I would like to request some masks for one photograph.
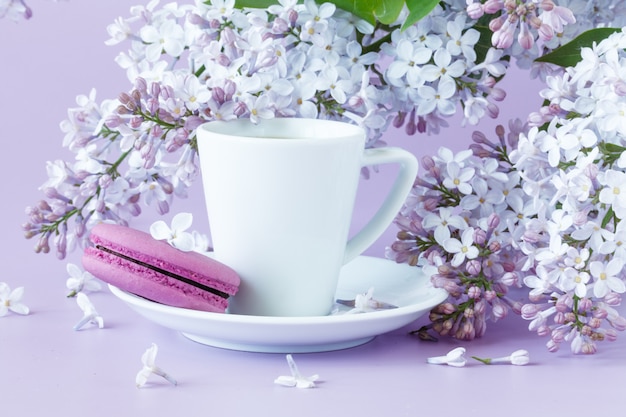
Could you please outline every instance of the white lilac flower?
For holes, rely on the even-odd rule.
[[[29,308],[21,302],[24,292],[24,287],[19,287],[12,290],[11,289],[6,282],[0,282],[0,318],[11,312],[22,315],[29,315]]]
[[[467,259],[473,259],[477,257],[479,253],[478,248],[474,244],[474,228],[469,227],[463,231],[460,240],[455,238],[449,238],[443,242],[443,248],[449,253],[453,254],[453,258],[451,262],[451,266],[459,266]]]
[[[279,385],[290,387],[303,388],[312,388],[316,387],[315,382],[319,379],[319,375],[315,375],[307,377],[302,376],[291,354],[287,354],[286,358],[291,374],[290,376],[280,376],[276,378],[274,382]]]
[[[614,258],[605,263],[600,261],[594,261],[589,264],[589,268],[591,275],[594,279],[593,290],[594,296],[598,298],[604,298],[610,291],[614,291],[618,293],[624,293],[626,290],[626,285],[620,276],[624,266],[624,260],[618,258]]]
[[[467,195],[473,191],[470,182],[474,175],[475,169],[471,167],[462,167],[459,163],[452,161],[446,165],[445,177],[444,178],[443,185],[450,189],[457,189],[462,193]]]
[[[613,170],[608,170],[605,174],[602,181],[604,188],[600,191],[599,198],[601,202],[612,206],[614,211],[620,218],[624,218],[626,213],[626,173]]]
[[[73,297],[82,292],[90,292],[99,291],[101,288],[101,284],[92,274],[87,271],[84,271],[76,265],[72,263],[67,263],[66,269],[69,276],[66,281],[66,286],[70,291],[67,297]]]
[[[454,101],[452,101],[453,97],[456,92],[456,84],[450,77],[441,78],[436,89],[428,85],[423,85],[417,90],[421,100],[418,105],[416,115],[421,116],[432,113],[436,109],[442,116],[447,116],[454,114],[456,110],[456,105]]]
[[[150,227],[150,233],[153,238],[157,240],[164,240],[174,247],[182,251],[190,251],[194,249],[195,245],[195,240],[192,234],[186,231],[191,225],[193,221],[193,215],[190,213],[179,213],[172,218],[171,227],[161,220],[154,222]]]
[[[443,364],[455,367],[464,367],[467,361],[465,357],[466,349],[463,347],[458,347],[448,352],[445,356],[430,357],[426,359],[429,364]]]
[[[425,228],[434,228],[434,235],[435,239],[439,244],[443,245],[443,242],[451,237],[450,227],[460,230],[467,228],[467,222],[462,217],[457,214],[454,214],[454,209],[451,207],[443,207],[436,213],[429,213],[423,218],[422,225]]]
[[[571,268],[566,268],[560,278],[559,284],[563,291],[567,292],[573,290],[575,295],[581,299],[587,296],[587,285],[590,279],[590,274],[584,271],[582,271],[569,267]]]
[[[171,20],[167,20],[157,27],[149,25],[142,28],[140,32],[141,40],[147,44],[146,51],[146,59],[151,62],[157,61],[160,57],[163,51],[172,57],[176,57],[180,56],[184,49],[185,45],[184,39],[185,33],[182,27]]]
[[[137,374],[135,380],[136,387],[139,388],[143,387],[147,382],[150,375],[154,374],[165,379],[173,385],[177,385],[177,381],[167,373],[156,365],[156,358],[158,351],[158,346],[154,343],[152,343],[150,348],[147,349],[143,354],[141,359],[143,366],[141,370]]]
[[[480,358],[472,355],[472,358],[481,362],[488,365],[495,364],[510,364],[520,366],[527,365],[530,361],[530,357],[528,351],[523,349],[514,351],[511,355],[505,357],[491,358]]]
[[[83,316],[81,320],[72,328],[77,331],[82,329],[86,324],[90,323],[95,324],[101,329],[104,327],[104,322],[102,317],[96,310],[89,298],[85,293],[81,292],[76,295],[76,302],[79,307],[83,312]]]

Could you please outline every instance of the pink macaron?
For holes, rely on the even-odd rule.
[[[91,231],[90,238],[93,245],[85,249],[82,260],[84,268],[98,278],[120,289],[156,302],[177,307],[214,312],[224,312],[228,305],[228,297],[235,294],[239,288],[240,278],[233,269],[211,258],[196,252],[182,252],[164,241],[155,240],[147,233],[120,225],[104,223],[94,226]]]

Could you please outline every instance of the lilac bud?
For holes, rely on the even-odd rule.
[[[478,287],[474,285],[473,285],[469,287],[467,292],[467,296],[472,299],[479,299],[481,295],[481,289]]]
[[[612,342],[617,340],[617,332],[613,329],[606,329],[604,335],[606,341],[610,341]]]
[[[288,20],[292,28],[293,27],[294,27],[297,21],[298,17],[298,13],[296,10],[292,9],[291,8],[288,12]]]
[[[486,14],[493,14],[499,11],[503,8],[504,4],[501,0],[486,0],[488,1],[484,3],[483,7]]]
[[[612,306],[619,306],[621,303],[621,295],[615,292],[612,291],[604,297],[604,301],[607,305]]]
[[[423,133],[426,132],[427,128],[427,124],[426,119],[420,116],[418,119],[417,125],[417,129],[419,133]]]
[[[140,128],[144,120],[143,117],[139,116],[135,116],[130,119],[129,125],[132,129],[136,129]]]
[[[507,316],[508,312],[508,309],[505,304],[496,299],[495,301],[494,299],[494,304],[492,307],[492,312],[493,316],[497,319],[501,319]]]
[[[591,318],[588,323],[589,327],[593,329],[597,329],[601,327],[602,322],[600,319],[593,317],[595,318]]]
[[[111,114],[106,117],[104,122],[105,126],[109,128],[110,129],[114,129],[119,126],[123,123],[122,119],[117,115],[115,114]]]
[[[549,352],[554,353],[558,351],[559,349],[559,344],[553,340],[549,340],[546,345]]]
[[[480,158],[487,158],[492,156],[492,152],[482,147],[481,145],[477,144],[470,144],[469,148],[472,150],[473,155]]]
[[[480,144],[488,145],[488,146],[492,147],[494,146],[492,142],[488,140],[486,136],[483,132],[479,131],[474,131],[471,136],[473,142]]]
[[[140,215],[141,213],[141,209],[139,205],[137,204],[130,204],[126,206],[126,208],[132,216],[136,217]]]
[[[511,286],[517,284],[518,280],[518,277],[516,273],[512,272],[506,272],[500,277],[499,281],[503,284],[507,286]]]
[[[486,241],[487,237],[487,233],[484,230],[480,229],[476,229],[474,230],[473,241],[478,245],[483,245]]]
[[[466,272],[471,275],[473,276],[477,276],[481,271],[481,265],[479,261],[475,259],[471,260],[466,263]],[[475,298],[473,297],[469,296],[471,297],[469,298]],[[473,287],[471,288],[475,288],[477,287]]]
[[[493,103],[489,103],[487,106],[487,112],[489,117],[493,119],[497,119],[500,111],[498,106],[497,105]]]
[[[244,115],[248,110],[246,104],[242,102],[237,102],[234,107],[233,112],[237,117],[240,117]]]
[[[146,110],[151,114],[157,114],[160,108],[160,103],[158,99],[159,98],[152,97],[147,100],[146,101]]]
[[[495,291],[491,290],[488,290],[484,292],[484,297],[486,301],[490,302],[496,299],[497,299],[497,294]]]
[[[500,251],[501,249],[501,242],[499,241],[491,241],[488,247],[491,252],[496,253]]]
[[[401,111],[396,114],[396,115],[393,119],[393,126],[396,128],[403,126],[406,118],[406,113]]]
[[[49,241],[50,234],[51,233],[47,232],[41,235],[39,240],[35,247],[35,252],[38,253],[42,253],[46,254],[50,252]]]
[[[231,60],[226,54],[222,53],[220,53],[217,58],[216,61],[218,65],[225,67],[229,67],[232,61]]]
[[[146,93],[147,91],[147,83],[145,79],[141,77],[138,77],[135,79],[134,86],[138,93]]]
[[[109,187],[113,181],[111,175],[107,174],[102,174],[98,179],[98,184],[101,188],[105,189]]]
[[[483,16],[484,12],[482,5],[480,2],[473,2],[467,6],[466,11],[469,17],[472,19],[476,20]]]
[[[626,318],[625,318],[621,316],[617,316],[617,317],[610,319],[609,321],[614,328],[619,331],[623,331],[626,330]]]
[[[418,130],[417,126],[414,119],[410,119],[408,123],[406,123],[405,128],[405,133],[410,136],[412,136],[416,134]]]
[[[430,170],[435,167],[435,163],[432,157],[428,155],[422,158],[422,165],[424,169],[429,170]]]
[[[585,312],[590,311],[593,307],[593,301],[590,299],[585,297],[585,298],[580,299],[578,303],[578,311],[581,312]],[[599,309],[595,310],[594,308],[594,313],[604,309]]]
[[[506,98],[506,94],[505,90],[498,88],[493,88],[490,92],[490,97],[495,101],[502,101]]]
[[[209,27],[213,29],[219,29],[221,25],[221,22],[217,19],[211,19],[209,23]]]
[[[157,204],[157,210],[159,214],[163,215],[168,213],[169,211],[169,203],[165,201],[158,201]]]
[[[225,94],[224,90],[220,87],[219,86],[212,89],[212,97],[217,103],[221,105],[225,102]]]
[[[536,330],[537,335],[541,337],[545,337],[551,334],[551,330],[549,326],[545,324],[541,324]]]

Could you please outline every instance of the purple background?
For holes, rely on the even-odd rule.
[[[66,262],[80,263],[75,252],[65,261],[33,252],[34,240],[24,240],[20,226],[26,219],[24,209],[42,197],[37,188],[46,180],[45,161],[74,157],[61,146],[63,135],[58,126],[78,96],[96,88],[99,101],[129,89],[130,83],[113,60],[121,47],[105,47],[106,26],[118,16],[127,16],[130,6],[140,1],[114,0],[73,0],[57,2],[30,0],[35,15],[29,22],[0,21],[3,162],[0,167],[2,177],[2,279],[12,287],[25,286],[24,303],[32,309],[29,316],[10,315],[0,319],[0,406],[3,414],[57,411],[70,416],[91,413],[97,415],[124,410],[161,415],[250,415],[264,409],[263,415],[383,415],[394,416],[462,413],[466,416],[502,414],[517,416],[532,413],[565,415],[570,412],[623,413],[626,334],[615,343],[600,343],[600,353],[589,357],[571,355],[566,345],[556,354],[545,352],[544,340],[526,330],[527,323],[515,316],[491,325],[485,337],[468,344],[446,339],[436,343],[421,343],[405,334],[421,323],[379,337],[365,346],[332,353],[295,355],[303,375],[318,373],[323,381],[316,390],[292,390],[273,385],[273,378],[288,373],[283,355],[241,353],[197,345],[136,315],[106,290],[90,296],[105,320],[105,329],[88,328],[76,333],[71,328],[82,315],[74,300],[65,298]],[[474,127],[460,128],[460,118],[453,118],[450,127],[437,136],[405,137],[401,131],[389,132],[387,142],[413,151],[418,156],[435,153],[439,145],[458,150],[468,147]],[[442,355],[461,343],[471,356],[503,356],[521,347],[530,350],[532,362],[528,367],[470,365],[462,369],[426,364],[426,357]],[[539,105],[538,84],[529,80],[526,73],[513,70],[502,84],[508,93],[499,122],[506,125],[510,117],[524,117]],[[369,218],[391,180],[393,169],[383,168],[380,174],[361,184],[353,226],[356,230]],[[140,356],[153,341],[161,348],[156,362],[180,381],[178,388],[156,378],[143,390],[134,389],[134,376],[141,366]],[[189,200],[177,201],[166,221],[176,212],[190,211],[195,214],[194,229],[206,228],[202,193],[198,180]],[[392,227],[366,254],[382,257],[396,230]],[[155,218],[152,208],[145,208],[146,216],[132,225],[145,229]],[[486,120],[478,127],[493,138],[494,121]]]

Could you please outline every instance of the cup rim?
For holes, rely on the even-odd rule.
[[[231,138],[236,137],[244,139],[265,140],[288,139],[307,140],[316,140],[350,138],[358,137],[365,140],[365,131],[361,126],[341,121],[326,119],[282,117],[268,119],[263,119],[256,123],[247,118],[243,118],[226,121],[221,120],[206,122],[197,127],[199,132],[209,133],[214,137],[224,137]],[[264,129],[271,129],[271,133],[264,134]],[[284,134],[275,134],[283,130]],[[303,126],[304,122],[308,125]]]

